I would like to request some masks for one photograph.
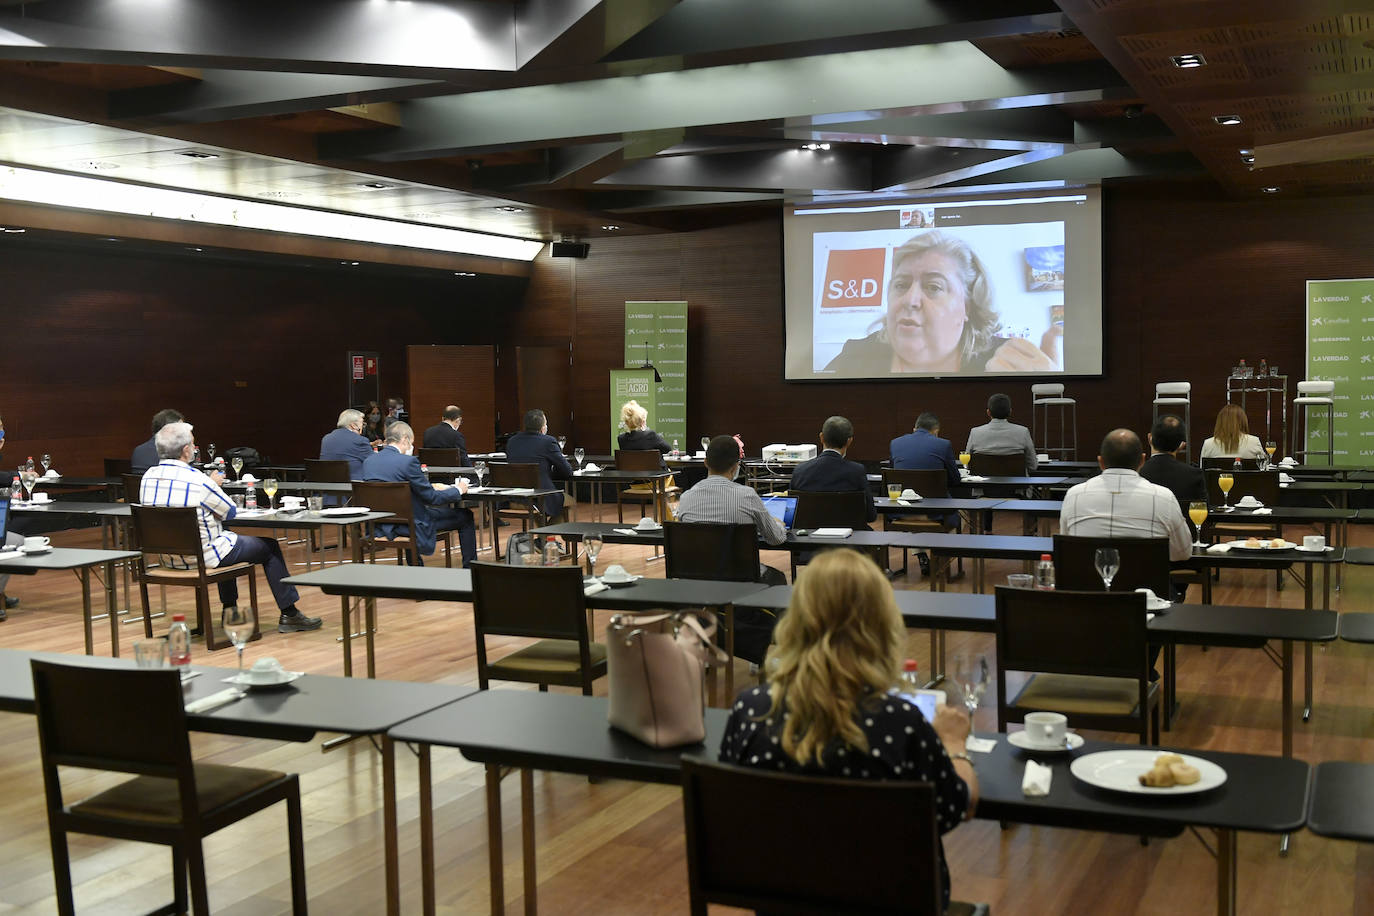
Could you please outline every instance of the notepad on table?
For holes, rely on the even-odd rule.
[[[812,537],[835,538],[846,538],[853,534],[853,529],[848,527],[823,527],[812,530]]]

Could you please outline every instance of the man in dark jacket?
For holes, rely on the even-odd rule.
[[[876,508],[869,494],[866,470],[862,464],[846,459],[845,455],[853,439],[853,428],[850,421],[840,416],[832,416],[824,422],[820,436],[823,449],[820,455],[797,466],[792,475],[790,491],[863,492],[867,508],[867,520],[872,523],[877,517]]]
[[[547,420],[543,410],[533,409],[524,414],[523,431],[510,437],[506,445],[506,459],[511,464],[534,463],[539,465],[539,489],[552,489],[554,480],[572,479],[572,468],[559,448],[557,441],[547,434]],[[551,519],[561,514],[564,495],[560,492],[546,497],[544,501],[544,515]]]
[[[362,479],[369,481],[402,481],[410,484],[412,509],[415,525],[413,536],[419,555],[431,555],[435,552],[438,531],[457,530],[464,567],[476,561],[475,525],[471,511],[451,505],[460,501],[467,488],[466,482],[461,480],[455,485],[432,485],[421,470],[418,459],[413,456],[413,429],[405,422],[395,421],[388,427],[385,446],[364,461]],[[404,527],[381,522],[377,526],[387,537],[394,536],[397,530]]]
[[[131,458],[131,472],[140,475],[146,473],[150,468],[159,464],[161,460],[158,455],[155,444],[155,439],[157,432],[167,425],[174,422],[180,422],[185,419],[180,412],[173,409],[164,409],[155,414],[152,420],[152,436],[145,442],[139,445],[133,450]]]
[[[462,409],[455,405],[448,405],[441,413],[441,422],[424,430],[422,441],[422,448],[455,448],[459,450],[459,466],[466,467],[470,465],[465,438],[460,429],[462,422]]]
[[[1207,499],[1205,479],[1201,469],[1177,458],[1177,453],[1185,443],[1187,432],[1182,420],[1177,415],[1165,414],[1157,418],[1148,437],[1151,455],[1140,467],[1139,475],[1146,480],[1170,490],[1179,501],[1185,516],[1188,501]]]
[[[357,480],[362,479],[363,464],[373,453],[370,443],[362,434],[364,423],[364,415],[356,409],[346,409],[339,415],[336,429],[321,438],[320,460],[342,460],[348,462],[351,479]]]

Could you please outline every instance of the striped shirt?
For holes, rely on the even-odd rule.
[[[216,567],[236,544],[237,536],[234,532],[223,530],[222,523],[235,515],[235,503],[208,476],[179,460],[165,458],[143,476],[140,488],[140,501],[143,505],[169,507],[192,507],[198,510],[199,530],[206,567]],[[179,567],[187,565],[184,560],[168,558],[170,566]]]
[[[1175,562],[1191,556],[1191,535],[1176,498],[1172,492],[1148,481],[1132,470],[1109,468],[1096,477],[1073,487],[1067,492],[1061,509],[1060,529],[1063,534],[1074,536],[1119,538],[1134,537],[1167,537],[1170,542],[1170,559]]]
[[[734,483],[723,476],[711,474],[683,493],[680,499],[677,517],[679,521],[734,524],[753,523],[763,541],[771,545],[778,545],[786,541],[787,533],[781,522],[770,513],[755,490],[750,487]]]

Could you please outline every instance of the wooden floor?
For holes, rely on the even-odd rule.
[[[944,839],[957,898],[990,902],[995,914],[1174,914],[1213,911],[1214,860],[1193,834],[1141,846],[1135,837],[1021,826],[1002,831],[995,822],[973,820]],[[651,914],[686,912],[686,880],[679,792],[675,788],[538,773],[535,778],[541,910],[551,914]],[[365,741],[324,754],[319,743],[279,743],[196,734],[193,748],[201,760],[293,770],[302,775],[309,888],[313,910],[322,914],[383,912],[380,763]],[[1279,676],[1273,664],[1260,651],[1186,648],[1179,650],[1182,712],[1166,742],[1181,747],[1278,754]],[[1304,832],[1294,838],[1291,855],[1280,859],[1273,836],[1241,835],[1239,913],[1374,914],[1374,847],[1323,839]],[[0,914],[55,912],[34,722],[29,716],[0,714]],[[442,913],[476,914],[488,912],[486,831],[482,771],[452,750],[434,750],[438,893]],[[1295,754],[1306,761],[1374,759],[1374,647],[1337,642],[1316,652],[1316,708],[1311,722],[1295,726]],[[379,677],[471,685],[477,683],[469,606],[387,600],[380,603]],[[289,912],[284,809],[266,811],[211,838],[207,851],[211,900],[221,914],[268,914]],[[79,912],[143,913],[170,899],[170,856],[159,848],[79,837],[71,843]],[[0,627],[0,647],[81,653],[78,582],[70,574],[12,578],[9,592],[23,602]],[[302,608],[326,619],[323,631],[280,635],[273,630],[247,650],[248,661],[271,654],[289,668],[341,675],[338,601],[314,593],[303,596]],[[399,775],[404,913],[420,911],[415,759],[403,751]],[[1276,593],[1272,575],[1226,571],[1215,595],[1217,603],[1301,606],[1303,590],[1295,583]],[[521,911],[517,779],[505,785],[507,906]],[[1374,609],[1374,569],[1350,568],[1335,606],[1347,610]],[[607,546],[600,563],[620,562],[632,572],[663,575],[644,548]],[[994,652],[991,635],[951,633],[948,651]],[[109,778],[72,773],[68,782],[74,797],[109,783]],[[55,535],[63,546],[99,546],[91,530]],[[926,633],[912,631],[909,652],[928,671]],[[108,628],[96,627],[96,653],[108,654]],[[1018,569],[1014,563],[993,563],[990,582]],[[983,708],[975,726],[995,729],[995,716]],[[1374,532],[1355,528],[1354,543],[1374,544]],[[213,663],[233,666],[233,652],[214,653]],[[815,837],[816,843],[833,843],[843,855],[843,837]],[[924,587],[924,581],[897,578],[896,588]],[[137,627],[125,626],[124,650],[129,652]],[[785,553],[764,556],[784,568]],[[999,533],[1012,533],[1011,522],[999,520]]]

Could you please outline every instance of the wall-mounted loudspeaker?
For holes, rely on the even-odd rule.
[[[551,256],[555,258],[587,258],[590,247],[588,243],[560,242],[552,242]]]

